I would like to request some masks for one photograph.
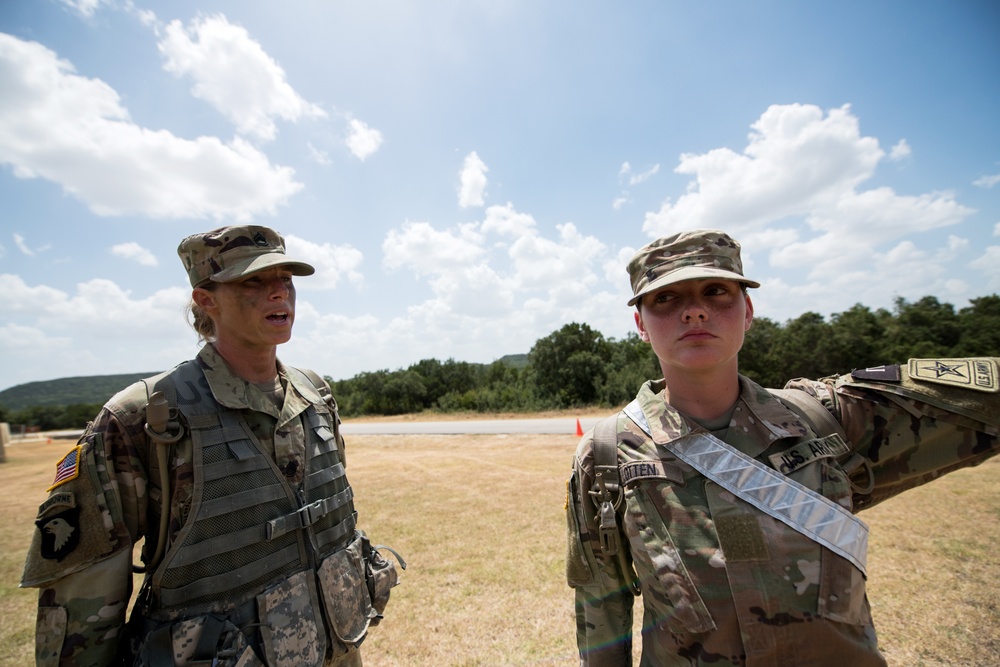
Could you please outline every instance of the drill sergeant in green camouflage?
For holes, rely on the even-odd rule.
[[[1000,406],[996,358],[917,360],[815,381],[800,379],[773,393],[738,374],[737,356],[752,321],[753,306],[745,288],[760,286],[743,276],[739,244],[720,230],[697,230],[661,238],[638,251],[629,264],[637,329],[659,358],[664,379],[647,382],[629,407],[583,436],[576,454],[567,493],[567,578],[575,593],[578,645],[582,666],[632,665],[632,608],[635,594],[643,599],[642,666],[884,666],[865,593],[867,529],[854,513],[953,470],[978,464],[997,453]]]
[[[191,308],[197,333],[207,342],[195,359],[124,389],[106,404],[77,444],[57,465],[56,477],[40,510],[21,585],[40,588],[35,662],[39,665],[198,665],[295,667],[361,665],[359,646],[370,625],[377,624],[397,577],[393,564],[382,557],[357,527],[352,492],[345,473],[344,443],[329,386],[315,374],[283,365],[276,357],[276,346],[290,339],[295,311],[293,276],[311,276],[314,267],[286,256],[282,236],[265,226],[237,226],[189,236],[177,248],[193,287]],[[132,546],[143,538],[144,581],[127,626],[126,615],[132,589]]]

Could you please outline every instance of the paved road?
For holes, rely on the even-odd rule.
[[[443,421],[358,422],[346,421],[342,424],[342,432],[346,435],[425,434],[576,434],[577,419],[573,418],[550,418],[544,419],[463,420]],[[42,438],[76,439],[82,434],[82,430],[66,430],[49,432],[37,435]],[[595,417],[584,417],[579,419],[583,432],[589,430],[600,419]]]
[[[342,425],[341,430],[344,435],[403,434],[568,434],[575,435],[577,420],[572,418],[552,418],[546,419],[463,420],[447,421],[373,422],[352,423],[346,420]],[[579,418],[581,427],[585,432],[594,426],[598,418]]]

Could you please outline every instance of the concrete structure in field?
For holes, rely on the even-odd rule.
[[[0,463],[5,462],[6,458],[5,451],[7,445],[11,440],[9,424],[3,421],[0,425]]]

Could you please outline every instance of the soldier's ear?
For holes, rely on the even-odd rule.
[[[645,327],[644,323],[642,319],[641,310],[637,309],[634,314],[635,322],[641,340],[648,343],[650,340],[648,332]]]
[[[210,290],[199,287],[195,287],[192,292],[192,300],[197,306],[206,312],[213,310],[217,307],[214,293]]]

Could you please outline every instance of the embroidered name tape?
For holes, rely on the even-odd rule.
[[[820,458],[833,458],[849,454],[851,449],[838,434],[831,434],[825,437],[800,443],[782,452],[769,456],[772,466],[784,474],[789,474]]]
[[[660,460],[644,460],[625,463],[620,466],[620,478],[623,485],[634,481],[644,479],[665,479],[682,485],[684,481],[682,470],[677,466]]]

